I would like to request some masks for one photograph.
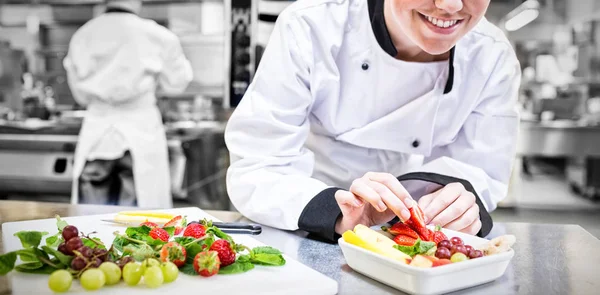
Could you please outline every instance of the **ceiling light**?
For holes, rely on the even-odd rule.
[[[518,30],[535,20],[540,14],[539,9],[540,5],[537,0],[527,0],[512,11],[506,16],[506,20],[504,26],[507,31],[514,31]]]

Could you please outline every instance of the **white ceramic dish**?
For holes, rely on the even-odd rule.
[[[514,250],[471,260],[441,266],[433,268],[422,268],[411,266],[346,242],[341,237],[338,241],[348,265],[354,270],[366,276],[397,289],[412,294],[439,294],[451,292],[475,286],[496,280],[503,275],[510,261],[514,255]],[[464,243],[475,247],[485,244],[488,240],[454,231],[443,229],[444,233],[450,238],[455,236],[463,239]]]

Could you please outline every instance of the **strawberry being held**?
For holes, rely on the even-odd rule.
[[[397,222],[388,229],[387,230],[389,233],[395,236],[400,235],[405,235],[414,238],[419,238],[419,235],[412,229],[407,225],[401,222]]]

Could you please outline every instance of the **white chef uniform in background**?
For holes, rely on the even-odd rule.
[[[160,113],[156,105],[155,91],[159,86],[165,93],[177,93],[183,91],[192,79],[191,65],[185,57],[177,36],[154,21],[141,18],[135,14],[129,12],[127,4],[140,1],[109,1],[109,11],[91,20],[78,30],[71,39],[68,56],[64,59],[64,66],[67,71],[69,85],[76,101],[87,108],[86,116],[80,133],[75,156],[72,198],[72,203],[78,203],[78,181],[86,161],[101,159],[115,159],[121,157],[126,151],[130,151],[133,162],[133,175],[138,207],[172,208],[166,136]]]

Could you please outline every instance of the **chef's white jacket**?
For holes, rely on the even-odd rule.
[[[415,75],[423,75],[417,70],[407,70],[406,62],[394,59],[394,49],[384,24],[382,1],[346,0],[297,1],[280,14],[253,81],[228,123],[225,136],[231,159],[231,165],[227,174],[228,193],[234,206],[245,216],[257,222],[287,230],[302,229],[328,240],[335,240],[334,225],[341,212],[334,199],[334,192],[339,188],[348,189],[352,181],[370,171],[391,173],[399,176],[415,200],[431,189],[430,183],[442,185],[458,180],[477,195],[483,225],[479,235],[484,236],[492,229],[489,214],[506,194],[516,142],[519,121],[516,102],[520,80],[520,66],[509,41],[499,29],[484,19],[455,45],[450,59],[429,86],[429,92],[406,98],[407,86],[401,82]]]

